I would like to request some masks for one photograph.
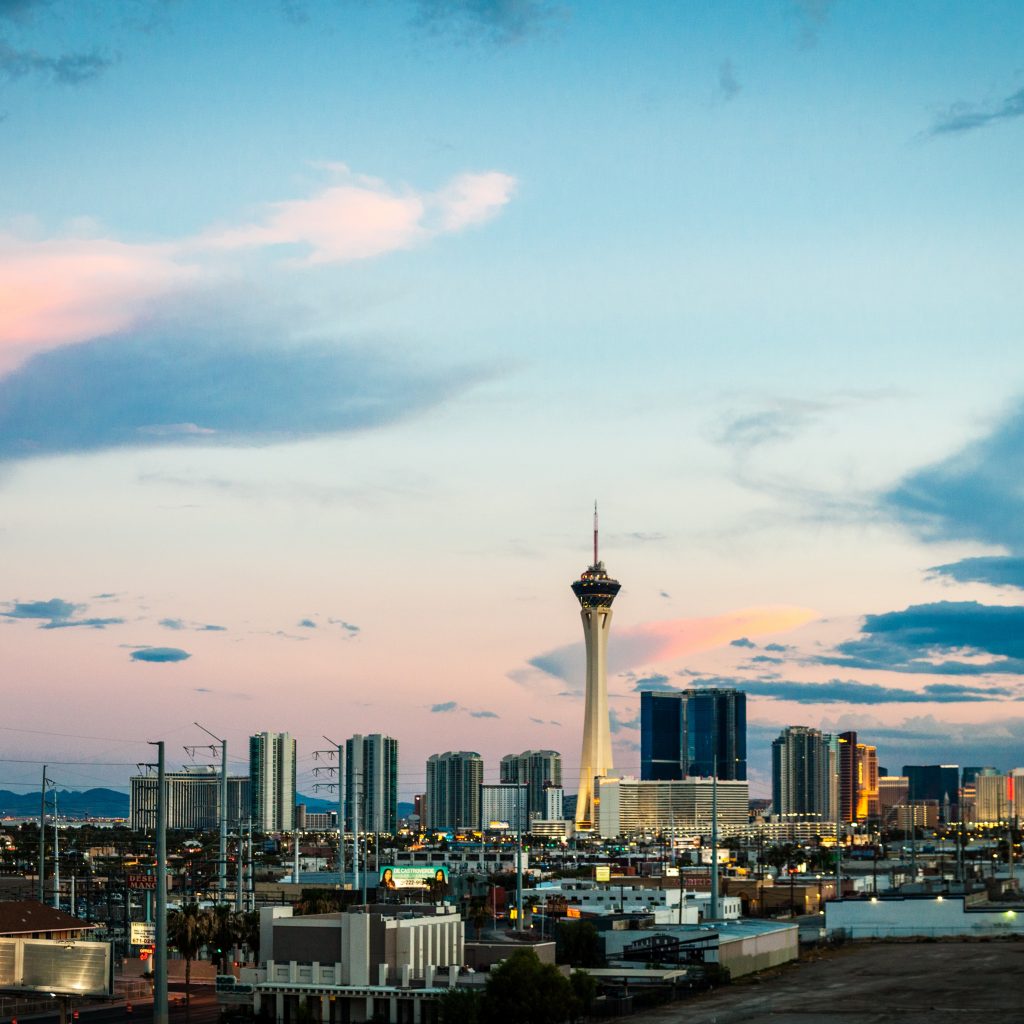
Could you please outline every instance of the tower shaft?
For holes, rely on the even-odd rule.
[[[576,810],[576,824],[578,829],[587,830],[596,827],[597,810],[595,798],[595,777],[604,777],[613,769],[607,691],[607,646],[613,609],[609,606],[582,606],[581,611],[586,650],[585,710],[579,785]]]

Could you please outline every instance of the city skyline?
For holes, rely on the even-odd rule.
[[[604,518],[603,549],[623,586],[608,650],[611,739],[615,768],[640,777],[639,702],[645,688],[740,688],[746,695],[750,794],[771,793],[770,744],[790,724],[864,737],[891,772],[906,763],[1018,766],[1024,741],[1024,508],[1014,483],[1023,458],[1024,392],[1019,368],[1022,116],[1018,5],[714,4],[449,3],[205,5],[21,0],[0,5],[0,243],[0,672],[13,693],[0,734],[1,788],[38,788],[39,762],[76,761],[50,773],[67,788],[126,784],[152,739],[167,739],[170,762],[203,738],[194,721],[227,738],[234,773],[254,732],[287,730],[299,743],[298,787],[307,793],[321,735],[393,735],[402,747],[399,792],[407,800],[431,753],[479,750],[492,783],[503,755],[525,749],[559,750],[569,786],[579,776],[584,662],[575,601],[564,584],[588,560],[587,513],[596,495]]]

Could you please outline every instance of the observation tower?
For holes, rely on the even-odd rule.
[[[609,775],[613,769],[607,691],[607,645],[612,615],[612,605],[621,585],[609,576],[598,556],[598,516],[595,502],[593,533],[594,562],[571,586],[580,603],[586,650],[585,712],[578,795],[576,809],[576,829],[591,830],[597,826],[594,781],[595,777]]]

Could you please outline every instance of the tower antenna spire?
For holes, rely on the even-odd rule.
[[[594,508],[593,535],[594,559],[593,563],[596,567],[598,563],[598,515],[597,502],[595,499]]]

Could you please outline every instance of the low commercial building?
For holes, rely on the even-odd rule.
[[[268,1014],[278,1024],[296,1021],[303,1003],[316,1023],[355,1024],[366,1021],[387,1021],[391,1024],[418,1024],[432,1015],[423,1008],[456,983],[464,956],[464,926],[455,906],[430,904],[413,906],[372,905],[365,911],[292,917],[291,908],[264,908],[261,912],[261,952],[267,959],[259,968],[243,969],[238,984],[225,984],[222,1002],[239,1003],[249,996],[255,1015]]]
[[[772,967],[797,959],[799,955],[799,930],[797,925],[770,921],[735,920],[709,923],[699,927],[658,926],[641,930],[602,932],[606,958],[611,963],[633,963],[640,967],[651,963],[682,964],[689,962],[718,963],[727,968],[733,978]]]
[[[641,914],[651,915],[656,924],[696,924],[707,917],[710,911],[710,893],[687,891],[677,888],[659,888],[621,884],[602,884],[589,881],[567,881],[560,884],[546,885],[524,891],[524,899],[543,907],[546,901],[556,899],[577,910],[582,917],[615,914]],[[738,919],[741,912],[741,900],[737,897],[722,894],[719,900],[719,917],[726,919]]]

